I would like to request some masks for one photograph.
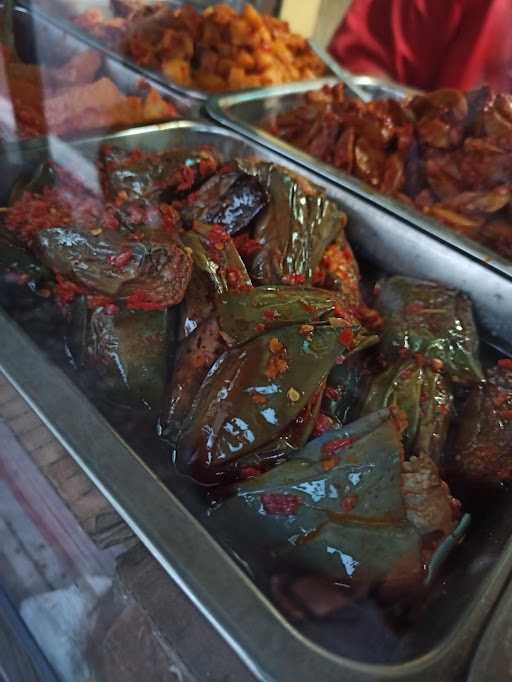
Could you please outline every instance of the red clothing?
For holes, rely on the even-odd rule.
[[[400,83],[425,90],[447,87],[470,89],[486,83],[498,91],[512,91],[512,0],[353,0],[351,7],[332,39],[329,50],[343,66],[357,73],[385,75]]]

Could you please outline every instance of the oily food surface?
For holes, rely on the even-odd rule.
[[[464,479],[477,486],[493,486],[512,478],[511,360],[504,358],[487,373],[480,363],[478,333],[468,297],[435,283],[396,276],[383,277],[376,285],[363,279],[345,232],[347,216],[319,187],[275,164],[249,160],[225,160],[213,147],[169,148],[159,153],[103,146],[93,183],[78,165],[70,169],[47,162],[15,183],[0,231],[0,303],[13,314],[60,338],[75,369],[94,377],[94,397],[133,418],[143,410],[168,444],[177,473],[201,485],[214,513],[231,537],[235,551],[253,566],[254,552],[265,553],[272,571],[306,574],[349,596],[371,593],[379,600],[404,599],[421,590],[435,556],[451,538],[464,510],[448,486]]]
[[[399,101],[382,100],[365,103],[345,95],[342,84],[307,93],[301,106],[279,114],[265,124],[273,134],[324,161],[360,179],[376,190],[396,198],[440,221],[458,233],[482,243],[506,258],[512,258],[511,186],[512,182],[512,100],[509,95],[495,94],[485,87],[469,92],[445,89]]]
[[[200,12],[189,4],[176,9],[164,3],[145,4],[138,2],[121,8],[116,4],[113,8],[117,16],[109,20],[98,10],[87,10],[75,19],[76,25],[124,53],[141,66],[161,71],[168,79],[180,85],[208,91],[228,91],[316,78],[325,74],[325,66],[309,46],[305,38],[291,32],[287,23],[271,16],[259,13],[248,3],[240,13],[225,4],[214,5]]]

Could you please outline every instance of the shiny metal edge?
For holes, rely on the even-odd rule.
[[[364,183],[346,173],[342,172],[270,134],[258,125],[240,119],[231,110],[237,105],[272,98],[276,99],[283,98],[291,94],[300,94],[319,88],[326,84],[326,78],[313,84],[296,84],[292,87],[286,85],[238,93],[214,95],[208,101],[206,105],[207,112],[214,121],[231,129],[312,171],[322,178],[362,197],[367,201],[393,214],[412,227],[425,232],[478,260],[487,267],[492,268],[503,275],[512,278],[512,263],[489,249],[451,230],[435,220],[427,218],[420,212],[410,209],[405,205],[370,188]],[[392,84],[388,84],[390,94],[400,90]]]
[[[380,91],[387,94],[387,96],[395,98],[410,97],[416,95],[422,94],[422,91],[417,89],[399,84],[393,81],[367,75],[358,74],[354,74],[353,78],[360,88],[365,88],[371,91]]]
[[[56,25],[63,31],[74,36],[79,40],[102,52],[112,58],[122,63],[143,77],[159,85],[167,91],[171,91],[196,102],[206,103],[212,92],[182,86],[168,79],[159,71],[142,67],[134,61],[115,49],[107,46],[93,36],[79,29],[68,19],[63,19],[30,4],[30,0],[22,0],[20,4],[35,15],[39,16]],[[315,80],[301,81],[301,83],[310,86],[317,82]],[[326,65],[329,75],[331,72],[330,68]],[[247,92],[244,90],[235,92]]]
[[[68,43],[67,47],[70,52],[69,38],[74,39],[75,55],[85,50],[94,48],[48,19],[42,14],[38,12],[30,12],[26,7],[16,6],[14,13],[14,21],[22,20],[34,23],[28,30],[35,32],[33,36],[37,40],[38,25],[42,26],[46,31],[54,31],[55,42],[64,38]],[[112,58],[105,54],[103,50],[95,50],[103,55],[103,71],[119,88],[125,95],[132,95],[138,93],[138,86],[142,76],[136,73],[117,59]],[[172,92],[166,87],[157,82],[150,82],[151,86],[168,99],[175,105],[180,117],[191,119],[201,118],[200,113],[201,103],[195,101],[176,92]],[[29,138],[0,143],[0,150],[9,149],[29,150],[44,145],[45,136]],[[91,137],[91,131],[83,131],[69,136],[62,136],[62,139],[67,141],[85,139]],[[3,5],[0,1],[0,10]],[[143,78],[148,81],[151,79]]]
[[[512,628],[512,583],[509,583],[499,603],[491,617],[470,666],[468,677],[468,682],[493,682],[510,679],[512,666],[512,651],[510,645],[510,640]]]
[[[407,680],[411,682],[428,682],[434,677],[441,682],[450,682],[464,669],[486,621],[507,582],[512,566],[512,539],[507,543],[495,565],[480,587],[472,603],[460,616],[460,624],[436,647],[424,655],[408,662],[390,665],[367,664],[335,655],[308,640],[290,626],[178,499],[167,490],[101,416],[80,391],[59,369],[51,365],[23,332],[0,311],[0,369],[19,391],[164,568],[259,679],[308,681],[317,676],[323,681],[369,682],[375,680]],[[404,240],[398,241],[402,224],[392,216],[378,223],[384,214],[359,198],[330,183],[323,183],[330,197],[341,202],[356,226],[351,239],[359,247],[370,244],[375,262],[380,265],[378,254],[383,248],[390,262],[396,262],[398,272],[425,277],[425,266],[431,272],[435,261],[440,271],[447,273],[447,265],[460,261],[452,276],[458,277],[467,270],[469,285],[480,272],[489,290],[502,281],[508,288],[505,293],[512,304],[512,285],[427,235],[417,234],[414,243],[430,241],[435,249],[428,261],[407,257],[402,263],[397,255],[404,246]],[[165,134],[170,142],[174,131],[183,130],[234,141],[261,158],[280,163],[315,182],[315,175],[267,150],[259,148],[225,129],[201,122],[177,121],[88,139],[73,145],[77,147],[132,138],[139,144],[146,135]],[[511,316],[503,306],[494,315]],[[44,154],[47,149],[45,145],[36,150]],[[507,325],[509,341],[512,336]]]

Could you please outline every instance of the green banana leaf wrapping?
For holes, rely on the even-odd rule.
[[[279,166],[267,163],[253,163],[245,161],[241,163],[244,170],[255,175],[266,190],[270,198],[269,206],[257,216],[254,232],[254,238],[261,243],[261,249],[256,255],[252,264],[251,275],[257,284],[276,284],[297,283],[309,285],[327,247],[342,235],[347,221],[346,215],[317,188]]]
[[[163,412],[160,419],[163,434],[170,442],[175,443],[186,419],[189,418],[193,402],[201,388],[203,382],[211,367],[219,356],[225,349],[225,344],[221,336],[217,320],[213,316],[200,325],[196,330],[179,344],[173,371],[166,388]]]
[[[256,178],[244,172],[240,168],[234,167],[231,171],[217,174],[210,178],[194,193],[193,203],[182,210],[181,216],[185,224],[191,226],[195,220],[207,224],[221,224],[229,235],[234,235],[246,229],[254,218],[268,203],[268,195]]]
[[[242,344],[263,332],[294,324],[317,322],[333,316],[341,303],[335,292],[312,288],[300,288],[281,285],[255,287],[245,292],[229,291],[216,298],[216,309],[221,329],[234,345]]]
[[[191,279],[193,286],[189,286],[181,305],[180,310],[179,341],[182,341],[195,332],[200,326],[204,322],[212,316],[214,312],[214,306],[215,292],[210,279],[206,273],[193,264]]]
[[[242,290],[253,287],[245,266],[232,240],[226,232],[217,225],[208,225],[195,222],[192,230],[186,232],[183,236],[183,242],[191,251],[194,264],[197,269],[205,273],[217,294],[223,294],[231,289]]]
[[[227,233],[215,225],[207,225],[195,222],[192,230],[184,234],[183,241],[191,251],[195,276],[183,303],[179,335],[182,340],[177,355],[174,372],[168,383],[161,421],[164,436],[174,443],[182,427],[183,420],[189,415],[192,404],[208,371],[218,357],[225,350],[224,333],[221,337],[218,320],[214,315],[215,303],[221,296],[234,296],[233,287],[239,296],[249,295],[252,288],[251,280],[232,240]]]
[[[244,537],[286,559],[296,568],[325,575],[346,585],[370,587],[379,583],[409,585],[416,585],[426,576],[422,549],[424,536],[436,531],[441,538],[453,530],[455,522],[448,491],[442,491],[444,498],[435,500],[439,513],[431,515],[432,522],[426,529],[419,518],[410,517],[404,489],[401,437],[399,429],[389,410],[382,410],[338,430],[329,432],[310,442],[290,460],[257,477],[238,485],[234,495],[221,504],[216,511],[244,544]],[[407,482],[409,492],[414,493],[414,487]]]
[[[329,417],[337,419],[342,424],[346,424],[356,417],[359,410],[360,403],[368,388],[369,372],[365,365],[365,356],[362,352],[348,358],[344,364],[334,366],[328,377],[327,384],[327,389],[324,395],[322,406],[322,412]]]
[[[119,299],[127,299],[133,295],[156,307],[171,306],[181,302],[189,283],[192,269],[192,260],[182,247],[170,238],[160,236],[157,240],[133,241],[112,230],[97,236],[86,230],[63,228],[51,228],[38,232],[34,247],[42,262],[52,270],[88,289]]]
[[[367,337],[360,325],[351,326],[346,323],[344,328],[318,323],[306,337],[301,330],[301,325],[290,326],[260,335],[244,345],[224,352],[211,368],[202,385],[177,448],[177,461],[181,468],[197,470],[198,479],[211,472],[214,477],[222,467],[264,448],[277,439],[293,423],[322,385],[333,365],[350,352],[354,352]],[[348,339],[342,342],[344,330]]]
[[[455,467],[457,472],[465,477],[476,481],[493,482],[512,479],[512,361],[506,360],[488,372],[486,384],[472,389],[461,415],[454,450]]]
[[[77,365],[93,367],[99,377],[101,390],[110,399],[121,404],[138,404],[143,403],[155,410],[160,410],[162,402],[170,350],[172,346],[172,332],[171,325],[173,313],[169,310],[146,311],[126,310],[111,312],[102,307],[93,311],[87,310],[86,299],[82,297],[74,305],[71,323],[72,327],[68,340],[71,352]]]
[[[408,424],[404,434],[405,449],[408,455],[428,454],[436,463],[440,462],[447,436],[453,410],[453,394],[448,377],[440,373],[433,371],[431,367],[418,365],[414,359],[395,362],[373,378],[362,408],[362,414],[369,414],[385,407],[396,406],[406,414]]]
[[[157,153],[145,152],[138,150],[127,150],[110,146],[104,146],[101,151],[103,188],[107,199],[114,200],[120,195],[126,200],[141,199],[157,202],[170,200],[178,195],[189,192],[199,183],[209,177],[219,166],[220,160],[215,150],[206,147],[195,150],[175,149]]]
[[[429,359],[440,361],[446,371],[454,382],[463,383],[479,382],[483,380],[483,372],[478,358],[479,340],[470,300],[461,293],[429,282],[397,276],[381,281],[377,287],[378,294],[376,306],[385,321],[381,345],[381,352],[386,358],[395,356],[403,352],[422,355]]]

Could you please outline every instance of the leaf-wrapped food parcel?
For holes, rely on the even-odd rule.
[[[453,392],[448,378],[430,367],[419,364],[413,359],[396,361],[372,379],[362,410],[362,414],[368,414],[385,407],[396,406],[404,412],[408,422],[404,437],[405,448],[408,455],[419,455],[424,453],[430,456],[436,463],[440,462],[447,436],[453,409]]]
[[[216,298],[216,309],[222,331],[235,344],[241,344],[264,332],[293,324],[306,324],[303,334],[307,335],[308,328],[306,323],[317,322],[334,316],[341,307],[339,297],[336,293],[316,288],[300,288],[278,285],[256,287],[243,292],[229,291]]]
[[[145,311],[133,310],[111,310],[101,307],[91,311],[87,309],[85,298],[83,297],[75,301],[72,319],[73,327],[70,331],[70,348],[77,364],[92,367],[100,377],[100,386],[105,395],[119,403],[132,404],[145,404],[156,410],[160,409],[163,396],[164,386],[172,339],[172,312],[168,310]]]
[[[454,460],[456,472],[467,478],[484,482],[496,482],[504,480],[512,480],[512,360],[500,360],[497,367],[487,372],[487,381],[484,385],[473,387],[461,415],[454,450]]]
[[[216,174],[204,183],[194,194],[193,203],[184,208],[182,212],[182,218],[186,224],[191,225],[195,220],[202,223],[222,225],[228,234],[234,235],[248,227],[253,218],[268,204],[268,195],[256,177],[243,172],[239,167],[235,167],[230,171]]]
[[[381,346],[383,355],[389,358],[403,353],[420,354],[431,360],[439,361],[453,381],[460,383],[475,383],[483,380],[483,373],[478,356],[479,344],[478,334],[473,316],[471,301],[460,292],[430,282],[397,276],[379,282],[377,287],[378,295],[376,305],[385,320]]]
[[[336,293],[323,290],[278,286],[250,288],[243,291],[229,291],[215,296],[213,305],[209,295],[202,305],[197,299],[192,308],[192,301],[207,294],[203,287],[197,288],[197,278],[188,292],[181,312],[187,317],[182,322],[182,335],[186,337],[179,350],[175,370],[168,393],[163,421],[165,425],[164,434],[168,437],[177,432],[192,403],[208,370],[226,346],[230,347],[243,345],[252,339],[272,330],[292,325],[301,325],[299,330],[306,345],[315,328],[311,322],[325,321],[335,313],[340,314],[338,298]],[[320,405],[322,390],[299,418],[300,424],[290,427],[290,432],[282,435],[269,446],[270,450],[280,450],[303,445],[305,434],[310,434]],[[345,311],[345,322],[358,326],[358,321]],[[361,343],[373,345],[376,341],[375,337],[369,336]],[[210,307],[215,308],[216,318],[207,315]],[[184,324],[190,329],[197,321],[198,325],[189,331],[183,329]]]
[[[102,181],[106,197],[111,201],[121,196],[125,199],[143,199],[155,202],[172,199],[174,196],[190,192],[196,185],[210,176],[219,166],[219,158],[215,150],[205,147],[195,150],[173,149],[162,152],[145,152],[138,149],[130,150],[105,145],[101,150],[102,160]]]
[[[424,488],[423,504],[430,511],[429,522],[409,513],[406,489],[414,494],[416,489],[415,483],[403,478],[409,474],[404,468],[399,427],[389,410],[383,410],[338,430],[327,433],[312,441],[287,462],[257,477],[239,484],[234,495],[221,504],[217,510],[243,547],[251,546],[270,549],[273,555],[287,559],[296,569],[323,575],[349,586],[370,587],[380,584],[403,588],[417,586],[425,576],[423,544],[434,532],[439,542],[454,530],[456,519],[456,505],[438,478],[432,477]]]
[[[190,415],[192,405],[210,368],[225,349],[225,344],[220,334],[219,326],[216,318],[212,316],[204,321],[180,343],[174,365],[174,369],[167,383],[164,406],[160,421],[163,436],[174,444],[185,421]]]
[[[344,327],[334,327],[327,323],[315,325],[306,338],[301,331],[301,325],[289,326],[258,336],[244,345],[223,353],[211,368],[202,385],[177,448],[179,468],[192,468],[198,478],[215,477],[217,472],[231,463],[257,451],[275,441],[294,421],[322,385],[336,360],[357,349],[368,337],[359,325],[345,323]]]
[[[254,258],[251,273],[257,284],[311,284],[315,272],[327,247],[337,239],[343,237],[343,231],[347,221],[346,215],[318,189],[305,180],[274,164],[262,163],[241,162],[244,169],[258,178],[270,197],[269,204],[256,220],[254,237],[262,246]]]
[[[136,242],[113,231],[96,236],[87,230],[52,228],[37,233],[35,248],[43,263],[56,272],[86,289],[119,299],[125,299],[132,307],[162,308],[180,303],[189,283],[193,262],[184,249],[171,239],[161,235],[156,239]]]
[[[195,267],[206,274],[215,291],[219,294],[232,290],[245,290],[252,287],[252,283],[245,266],[231,238],[223,228],[218,225],[211,225],[194,222],[193,228],[183,235],[183,242],[191,251]]]

